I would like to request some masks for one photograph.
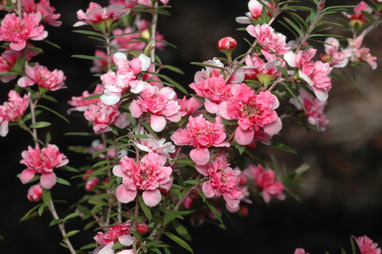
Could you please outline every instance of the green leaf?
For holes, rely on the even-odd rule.
[[[62,178],[58,177],[57,178],[57,183],[68,186],[71,186],[71,184],[66,180]]]
[[[307,111],[305,107],[299,98],[290,88],[286,83],[283,82],[281,83],[287,91],[298,103],[302,108],[303,109],[306,114],[307,112]]]
[[[50,190],[44,189],[43,187],[42,192],[43,202],[45,206],[48,206],[50,202],[51,198],[51,194]]]
[[[56,115],[65,121],[65,122],[70,123],[70,121],[65,117],[59,113],[55,111],[54,110],[42,105],[36,105],[36,107],[44,109]]]
[[[86,132],[68,132],[63,135],[67,136],[94,136],[97,134]]]
[[[49,226],[51,227],[58,224],[62,222],[62,220],[60,219],[54,219],[50,222]]]
[[[50,122],[42,121],[40,122],[38,122],[30,125],[30,128],[44,128],[50,126],[51,124]]]
[[[81,214],[76,212],[77,213],[72,213],[68,215],[64,218],[64,222],[66,222],[66,221],[71,219],[77,217],[81,216]]]
[[[98,246],[97,245],[96,243],[91,243],[87,244],[81,247],[80,250],[94,249]]]
[[[149,221],[153,220],[152,219],[152,215],[150,210],[146,205],[144,202],[144,201],[140,195],[138,197],[138,201],[142,210]]]
[[[76,55],[71,55],[71,57],[76,58],[82,59],[95,61],[96,60],[104,60],[104,58],[94,56],[84,55],[74,54]]]
[[[83,100],[87,100],[100,98],[102,95],[103,94],[94,94],[89,96],[88,96],[84,98],[81,99]]]
[[[218,220],[221,224],[223,227],[224,229],[225,227],[223,221],[220,215],[217,211],[215,207],[207,200],[205,202],[208,207]]]
[[[65,166],[60,167],[59,169],[62,169],[69,172],[73,172],[78,173],[79,171],[79,170],[70,166],[65,165]]]
[[[58,49],[61,49],[61,47],[57,44],[48,40],[45,39],[44,42]]]
[[[133,136],[137,139],[146,139],[150,138],[146,135],[142,134],[137,134]]]
[[[16,76],[19,74],[16,72],[2,72],[1,74],[0,72],[0,76]]]
[[[87,35],[91,35],[100,37],[104,38],[104,35],[101,33],[96,32],[92,31],[84,30],[73,30],[74,33],[84,34]]]
[[[184,72],[180,69],[174,66],[168,65],[163,65],[162,67],[164,68],[172,71],[179,74],[184,75]]]
[[[73,230],[69,232],[65,235],[64,239],[65,237],[65,239],[70,237],[80,232],[80,230]]]
[[[95,221],[91,221],[84,226],[84,230],[87,230],[94,226],[96,223]]]
[[[44,205],[43,204],[39,204],[37,205],[28,211],[19,221],[20,222],[22,222],[32,218],[36,216],[37,214],[36,210],[40,208],[40,207]]]
[[[271,143],[271,145],[277,148],[286,152],[287,152],[295,154],[297,153],[296,150],[291,147],[284,144],[278,141],[274,140],[272,140]]]
[[[193,253],[193,251],[191,247],[182,239],[174,234],[173,234],[169,232],[165,232],[164,234],[173,241],[178,244],[185,249],[191,253]]]
[[[198,185],[201,183],[199,181],[195,180],[187,180],[183,182],[186,184],[194,185]]]
[[[356,249],[353,237],[350,237],[350,241],[352,250],[352,254],[356,254]]]
[[[183,220],[183,216],[181,215],[179,211],[171,210],[164,209],[160,209],[162,212],[166,214],[176,218],[181,219]]]
[[[41,205],[38,210],[38,215],[41,217],[44,211],[45,206],[43,205]]]
[[[76,153],[83,154],[89,154],[89,148],[84,146],[70,146],[69,145],[68,150],[72,151]]]
[[[153,131],[153,130],[149,124],[145,121],[143,121],[142,124],[151,135],[153,135],[157,140],[158,138],[157,134]]]
[[[181,236],[188,241],[191,241],[192,240],[191,236],[188,231],[186,227],[176,220],[173,221],[173,225],[174,227],[176,232]]]
[[[117,242],[112,246],[112,248],[113,250],[120,249],[124,247],[121,243]]]
[[[159,74],[158,76],[163,79],[164,79],[171,84],[171,86],[175,87],[176,88],[185,94],[188,95],[188,93],[186,89],[181,85],[172,79],[165,75]]]

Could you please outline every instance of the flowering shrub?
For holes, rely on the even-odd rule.
[[[194,82],[185,87],[160,71],[167,69],[176,73],[183,73],[179,68],[163,64],[156,51],[170,45],[157,30],[158,16],[168,13],[169,0],[140,0],[112,1],[105,7],[91,1],[86,11],[78,10],[73,32],[94,38],[105,50],[96,50],[94,55],[72,55],[77,58],[91,60],[94,64],[90,71],[96,73],[97,85],[92,91],[87,90],[67,102],[71,107],[67,113],[80,113],[93,129],[65,133],[70,136],[100,136],[89,147],[71,150],[89,155],[80,169],[70,167],[68,157],[51,143],[50,131],[42,141],[40,129],[49,127],[52,123],[38,120],[39,114],[37,108],[51,113],[68,122],[67,118],[40,102],[46,100],[55,100],[51,94],[65,87],[65,72],[56,69],[52,71],[32,59],[43,50],[30,41],[47,40],[46,24],[57,27],[61,25],[60,16],[47,0],[2,1],[1,9],[7,12],[1,22],[0,37],[4,50],[0,57],[0,69],[1,81],[16,86],[8,94],[9,100],[0,106],[0,135],[5,138],[12,123],[30,134],[34,144],[21,153],[21,163],[27,167],[18,175],[23,185],[38,182],[28,189],[27,199],[38,204],[24,216],[23,220],[32,218],[35,210],[40,217],[47,207],[54,218],[49,225],[58,225],[63,238],[63,244],[72,254],[89,252],[103,254],[172,253],[162,237],[166,237],[192,253],[192,247],[183,239],[188,239],[188,231],[179,221],[190,214],[202,224],[205,214],[224,227],[223,210],[243,216],[249,214],[246,205],[259,196],[268,204],[273,199],[285,200],[306,169],[305,165],[281,174],[268,159],[257,157],[258,142],[289,152],[295,150],[279,141],[285,119],[301,123],[308,129],[324,131],[329,123],[324,111],[327,104],[336,70],[367,63],[373,70],[377,68],[377,60],[363,43],[364,37],[382,22],[382,3],[378,0],[359,3],[350,14],[352,6],[327,6],[325,0],[295,1],[265,1],[249,0],[248,5],[249,12],[236,19],[251,42],[249,50],[235,57],[233,53],[238,43],[233,37],[224,37],[217,42],[217,49],[225,55],[196,64],[202,69],[194,74]],[[77,177],[82,179],[85,191],[64,218],[58,215],[52,197],[56,183],[71,186]],[[98,231],[86,246],[73,246],[70,237],[82,231],[78,229],[67,231],[65,222],[79,216],[88,224],[84,228]],[[350,36],[343,45],[332,34],[322,34],[322,26],[331,26],[334,22],[325,22],[326,15],[339,13],[345,17],[344,27]],[[358,245],[361,254],[381,254],[381,249],[369,237],[363,236],[350,239]],[[279,22],[293,32],[295,38],[288,38],[271,26],[283,17],[287,22]],[[316,48],[308,42],[314,37],[323,38],[323,49]],[[71,181],[62,178],[57,168],[70,172],[74,175]],[[295,254],[307,253],[303,248],[297,248]],[[310,13],[303,20],[298,11]],[[285,18],[291,11],[293,19]],[[326,53],[318,55],[321,50]]]

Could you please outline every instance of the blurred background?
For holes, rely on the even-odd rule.
[[[302,201],[297,201],[290,197],[284,202],[273,201],[268,205],[259,200],[250,205],[249,216],[241,218],[233,216],[226,221],[227,231],[206,223],[200,227],[191,229],[193,240],[192,245],[196,254],[227,253],[256,254],[292,253],[296,247],[303,247],[311,253],[340,253],[340,246],[350,251],[349,235],[365,235],[382,244],[382,62],[382,26],[367,36],[365,43],[378,59],[379,69],[373,71],[367,66],[347,71],[356,74],[356,80],[364,94],[359,93],[350,82],[334,80],[326,113],[330,121],[328,130],[323,133],[308,132],[286,120],[282,132],[282,141],[295,148],[298,153],[294,155],[260,145],[262,154],[273,155],[291,170],[307,161],[312,167],[303,177],[307,188],[296,190]],[[247,46],[243,39],[248,34],[236,30],[239,26],[234,19],[248,11],[247,0],[171,0],[171,16],[159,16],[159,30],[169,42],[178,45],[178,50],[168,47],[159,53],[164,63],[176,66],[184,70],[185,75],[172,74],[173,79],[186,86],[192,82],[194,74],[200,68],[189,63],[200,62],[222,55],[216,50],[216,41],[223,37],[231,36],[237,39],[239,46],[235,53],[245,52]],[[28,186],[23,186],[15,176],[25,168],[19,163],[22,151],[32,142],[27,133],[11,127],[7,137],[1,139],[0,206],[0,253],[9,254],[44,253],[67,253],[58,243],[61,237],[57,228],[48,226],[51,219],[50,214],[44,214],[42,218],[20,223],[19,219],[33,206],[26,198]],[[78,95],[96,80],[89,71],[92,62],[71,58],[72,54],[94,55],[96,44],[85,36],[71,32],[76,21],[76,10],[88,8],[88,1],[66,1],[50,0],[62,17],[63,24],[59,29],[48,27],[49,35],[48,39],[60,45],[62,50],[40,43],[35,43],[46,52],[34,59],[47,67],[62,69],[67,76],[67,88],[53,94],[61,102],[57,105],[47,104],[64,115],[68,108],[66,101]],[[69,158],[71,167],[81,167],[82,157],[67,150],[68,145],[90,145],[92,139],[62,136],[67,131],[83,131],[88,129],[87,123],[82,117],[70,116],[71,126],[48,114],[43,117],[55,124],[52,135],[52,143],[57,144]],[[56,199],[77,200],[81,192],[57,185],[54,190]],[[92,232],[77,235],[72,238],[75,246],[80,246],[90,242]],[[1,84],[0,101],[5,101],[9,90],[15,82]],[[74,220],[66,227],[78,229],[81,220]],[[288,35],[276,22],[275,29]],[[336,4],[357,2],[335,0]],[[58,210],[64,211],[67,207],[58,205]],[[97,1],[105,6],[108,1]],[[175,248],[173,253],[184,253]],[[69,179],[70,175],[63,174],[64,178]]]

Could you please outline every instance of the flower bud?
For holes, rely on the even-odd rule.
[[[35,184],[37,185],[34,185],[29,188],[27,196],[28,200],[32,202],[36,202],[40,200],[42,196],[42,188],[40,184]]]
[[[247,206],[243,205],[241,206],[240,207],[239,214],[244,217],[248,215],[249,214],[249,210]]]
[[[137,223],[137,231],[138,233],[143,235],[144,234],[148,233],[149,231],[149,226],[145,223]]]
[[[234,38],[230,37],[224,37],[218,41],[217,46],[218,50],[225,52],[228,51],[232,51],[236,48],[237,44],[236,40]]]

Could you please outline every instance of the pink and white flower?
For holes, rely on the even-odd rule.
[[[378,243],[374,243],[370,238],[365,235],[366,236],[353,237],[355,240],[360,250],[360,254],[381,254],[382,252],[381,248],[378,248]]]
[[[123,178],[122,183],[116,190],[116,198],[122,203],[128,203],[134,200],[137,194],[137,190],[142,190],[142,197],[146,205],[150,207],[156,206],[161,200],[161,193],[160,188],[168,192],[172,184],[172,180],[171,176],[173,168],[165,166],[166,158],[155,153],[151,152],[143,157],[140,161],[136,162],[131,158],[127,157],[122,158],[119,165],[115,166],[113,169],[113,175]]]
[[[131,226],[130,222],[125,224],[115,225],[109,228],[107,232],[98,232],[94,239],[97,243],[101,245],[101,246],[97,248],[94,252],[96,254],[114,254],[114,250],[112,248],[114,244],[118,242],[124,246],[131,246],[133,243],[133,238],[130,231]],[[123,251],[121,252],[117,252],[119,253],[123,253]]]
[[[50,1],[48,0],[41,0],[37,3],[34,2],[34,0],[22,0],[21,2],[23,10],[28,13],[33,13],[37,12],[41,13],[42,17],[42,22],[46,23],[53,26],[57,27],[61,26],[62,22],[58,20],[62,14],[54,13],[57,10],[52,6],[50,6]]]
[[[126,29],[116,29],[113,31],[113,35],[116,36],[115,39],[112,40],[112,44],[116,46],[121,50],[135,50],[139,51],[144,49],[146,45],[146,43],[138,39],[141,37],[139,30],[138,32],[134,32],[133,28],[129,27],[124,28]],[[122,34],[126,34],[127,35],[122,35]]]
[[[84,91],[81,96],[76,96],[78,97],[73,96],[68,102],[68,104],[74,107],[68,110],[68,114],[69,114],[73,111],[77,111],[82,112],[86,111],[90,106],[91,105],[97,104],[100,100],[99,98],[88,99],[84,99],[90,96],[103,93],[104,88],[102,84],[98,84],[95,90],[91,93],[87,92],[89,91]]]
[[[56,176],[52,169],[61,167],[65,165],[69,162],[67,158],[64,154],[60,153],[58,147],[54,145],[49,144],[48,146],[41,149],[37,144],[34,149],[29,146],[27,151],[22,152],[22,159],[20,163],[28,167],[24,170],[23,170],[20,176],[20,179],[23,184],[25,184],[31,180],[36,174],[41,174],[40,181],[41,186],[45,189],[51,189],[56,183]]]
[[[270,59],[266,59],[266,62],[256,54],[251,55],[247,55],[245,58],[245,64],[246,64],[243,68],[245,75],[246,79],[255,80],[259,81],[265,85],[269,84],[272,80],[281,75],[281,72],[277,68],[278,66],[282,66],[282,63],[274,57]]]
[[[307,252],[302,248],[296,248],[294,254],[310,254]]]
[[[208,149],[212,147],[228,147],[231,145],[227,142],[225,142],[226,136],[224,126],[220,117],[216,117],[216,121],[214,123],[204,119],[203,115],[199,115],[198,117],[194,117],[190,116],[189,121],[185,129],[179,129],[171,135],[171,139],[176,145],[180,146],[184,146],[184,145],[196,147],[196,148],[191,150],[190,154],[190,158],[198,165],[206,165],[210,160],[210,154]]]
[[[354,13],[353,14],[349,14],[345,12],[343,12],[343,15],[349,20],[350,24],[354,26],[355,24],[359,24],[357,25],[361,26],[369,21],[369,19],[362,13],[365,12],[371,14],[373,10],[369,7],[367,3],[363,1],[357,4],[357,6],[353,9]]]
[[[0,136],[5,137],[8,133],[8,123],[16,121],[23,116],[29,105],[29,95],[25,95],[22,97],[16,92],[12,89],[8,94],[9,100],[2,105],[0,107]]]
[[[93,122],[93,129],[96,134],[104,133],[112,130],[110,126],[113,125],[121,129],[126,128],[129,124],[128,116],[127,113],[120,113],[118,109],[118,105],[107,105],[101,102],[96,103],[98,104],[93,104],[88,107],[84,113],[84,117],[89,121]]]
[[[280,200],[284,200],[285,196],[283,192],[284,188],[283,184],[279,181],[276,180],[275,172],[271,169],[266,169],[260,164],[256,166],[251,164],[244,172],[248,179],[253,180],[256,185],[262,192],[263,197],[266,203],[269,203],[272,197],[275,197]]]
[[[133,100],[129,107],[131,114],[134,118],[138,118],[145,113],[149,113],[150,117],[150,125],[152,129],[156,132],[160,132],[165,128],[166,124],[166,119],[172,122],[176,122],[180,121],[181,117],[179,110],[181,109],[176,99],[176,93],[172,88],[168,87],[159,88],[154,86],[148,86],[140,93],[140,96],[137,100]]]
[[[351,55],[351,51],[349,48],[341,50],[338,49],[340,45],[338,40],[332,37],[328,37],[325,41],[325,53],[327,54],[321,54],[320,57],[323,62],[327,62],[334,68],[345,68],[348,63],[349,59]]]
[[[307,118],[309,123],[314,126],[320,131],[325,131],[329,121],[325,115],[324,114],[324,110],[327,104],[327,101],[321,101],[315,98],[303,89],[299,89],[299,94],[298,98],[306,110],[307,111],[303,113]],[[293,98],[291,98],[290,103],[294,105],[298,110],[303,110],[303,109],[299,102]]]
[[[94,169],[90,169],[86,171],[85,174],[82,179],[85,181],[85,189],[87,192],[91,192],[96,186],[98,184],[99,180],[96,176],[91,176],[91,175],[94,171]]]
[[[41,19],[42,17],[39,12],[36,13],[24,13],[22,21],[15,13],[7,14],[1,22],[0,31],[0,41],[5,41],[10,42],[10,48],[16,51],[22,51],[26,46],[28,40],[43,40],[48,36],[48,32],[44,30],[44,26],[40,24]]]
[[[156,139],[150,134],[148,134],[142,133],[148,137],[146,138],[142,138],[137,140],[136,146],[142,151],[144,151],[148,153],[153,152],[158,154],[168,159],[170,159],[170,155],[174,153],[175,151],[175,147],[172,142],[166,142],[166,138]]]
[[[34,185],[33,185],[29,188],[27,196],[28,200],[32,202],[37,202],[41,199],[42,195],[42,188],[40,184],[36,184]]]
[[[66,80],[66,76],[64,75],[63,71],[55,69],[53,71],[49,71],[47,67],[39,65],[37,62],[33,67],[27,64],[25,66],[25,72],[26,76],[20,78],[17,83],[21,87],[28,87],[36,84],[41,87],[51,91],[55,91],[66,87],[64,81]]]
[[[202,184],[202,190],[206,197],[209,198],[218,197],[222,196],[226,202],[227,206],[232,209],[239,207],[240,201],[243,195],[239,187],[240,177],[241,171],[238,169],[232,169],[227,161],[228,154],[224,153],[219,155],[211,162],[203,166],[197,165],[196,168],[201,175],[209,177],[207,178],[209,179]]]
[[[370,50],[369,48],[363,47],[362,48],[362,44],[364,37],[360,36],[353,40],[351,39],[348,40],[349,44],[349,47],[348,47],[351,51],[351,62],[367,62],[371,67],[374,71],[377,67],[377,59],[376,57],[371,55]]]
[[[189,99],[187,99],[184,95],[183,99],[179,99],[177,100],[179,105],[180,105],[180,110],[179,110],[181,117],[183,117],[187,115],[191,115],[193,114],[203,106],[203,103],[201,102],[197,99],[193,97],[192,97]]]
[[[137,0],[137,4],[142,5],[149,7],[152,7],[152,1],[150,0]],[[160,0],[161,3],[165,5],[167,5],[169,1],[170,0]]]
[[[237,23],[244,24],[251,24],[251,20],[249,19],[257,19],[261,17],[262,16],[262,12],[264,7],[259,1],[255,0],[250,0],[248,3],[248,8],[250,12],[247,12],[245,16],[238,17],[235,19]],[[272,2],[270,1],[263,1],[264,5],[265,3],[272,11],[274,8],[274,6]],[[266,15],[271,16],[271,14],[268,10]]]

